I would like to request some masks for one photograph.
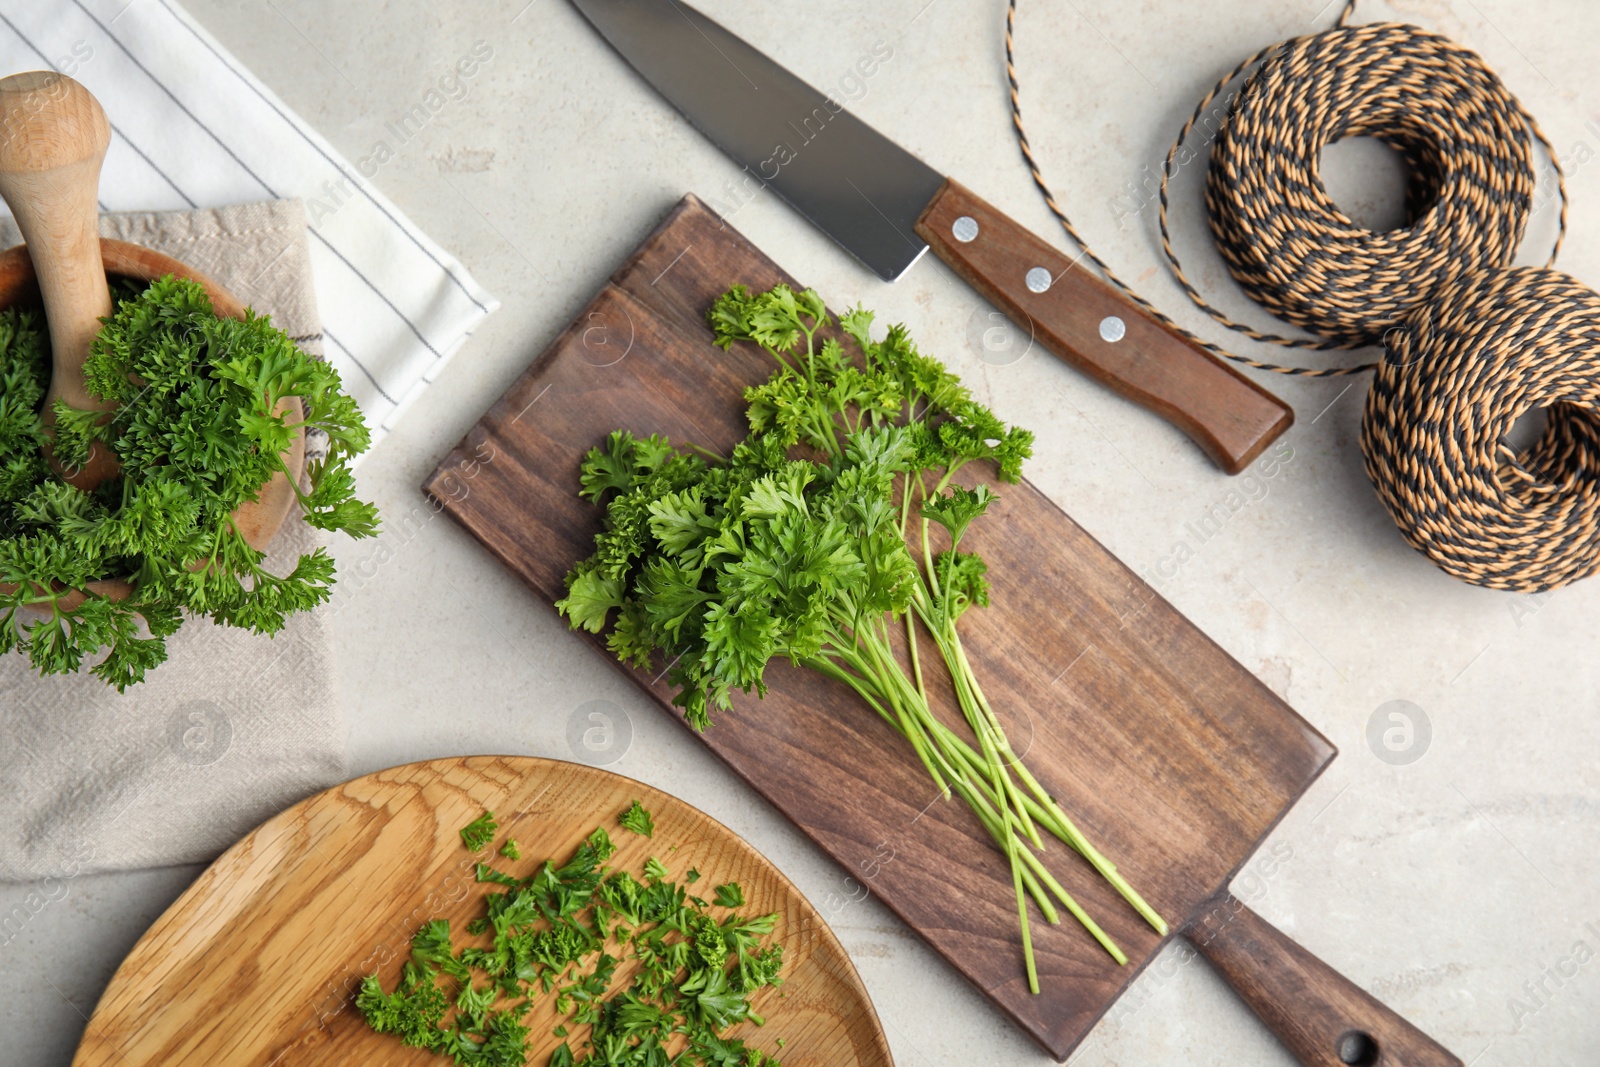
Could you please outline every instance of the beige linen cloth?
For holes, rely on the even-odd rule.
[[[121,696],[91,675],[39,678],[20,652],[0,657],[0,880],[22,881],[210,860],[264,818],[344,777],[343,734],[338,718],[325,609],[293,617],[273,639],[193,618],[167,642],[171,658]],[[207,275],[290,334],[309,352],[320,354],[320,326],[310,272],[305,210],[297,199],[202,210],[102,216],[102,234],[163,251]],[[299,555],[316,549],[326,536],[292,516],[269,549],[269,568],[285,574]],[[19,243],[13,222],[0,221],[0,248]]]

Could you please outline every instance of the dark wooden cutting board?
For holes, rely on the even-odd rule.
[[[1328,741],[1037,490],[1025,483],[1002,488],[1001,501],[967,538],[990,564],[994,605],[964,618],[964,641],[1006,728],[1036,775],[1178,933],[1209,915],[1224,932],[1214,949],[1247,932],[1261,940],[1256,923],[1233,922],[1227,883],[1336,753]],[[941,801],[905,742],[843,688],[810,672],[774,664],[766,699],[744,698],[701,737],[708,746],[842,865],[849,877],[866,886],[1057,1058],[1065,1059],[1163,943],[1086,864],[1052,841],[1050,867],[1130,956],[1119,968],[1069,916],[1059,927],[1033,922],[1042,994],[1026,990],[1009,868],[962,802]],[[549,602],[561,597],[570,564],[588,555],[601,513],[576,495],[580,457],[617,427],[725,451],[744,435],[742,389],[770,374],[768,356],[713,348],[703,316],[711,301],[734,281],[761,288],[794,279],[692,197],[686,197],[589,305],[440,465],[424,487],[492,553]],[[1229,975],[1264,1018],[1272,1012],[1247,990],[1253,960],[1282,954],[1257,944],[1241,947],[1243,976]],[[672,714],[671,692],[655,672],[629,671]]]

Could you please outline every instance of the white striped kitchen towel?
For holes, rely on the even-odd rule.
[[[478,323],[498,306],[457,261],[420,230],[172,0],[0,0],[0,75],[33,69],[57,69],[80,81],[101,100],[114,130],[101,181],[101,211],[116,212],[211,207],[276,198],[322,198],[337,191],[337,210],[312,212],[310,233],[312,269],[324,327],[324,352],[362,408],[376,442],[436,376]]]

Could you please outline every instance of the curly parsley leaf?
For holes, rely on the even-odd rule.
[[[492,811],[485,810],[479,817],[460,829],[459,834],[464,845],[469,851],[478,852],[488,847],[498,829],[496,818]]]
[[[654,829],[653,817],[649,811],[643,807],[640,801],[634,800],[628,809],[618,816],[618,822],[624,828],[638,835],[646,837],[653,837]]]
[[[996,498],[986,485],[981,484],[973,490],[959,485],[951,487],[947,495],[932,496],[922,503],[922,514],[941,525],[950,535],[952,543],[958,543],[973,520],[983,515]]]

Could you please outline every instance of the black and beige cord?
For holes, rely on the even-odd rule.
[[[1558,161],[1537,123],[1479,56],[1439,35],[1401,23],[1347,24],[1353,0],[1332,29],[1274,44],[1239,63],[1200,101],[1167,155],[1161,174],[1159,223],[1163,250],[1179,287],[1214,321],[1255,341],[1317,352],[1383,346],[1378,362],[1317,368],[1278,364],[1236,354],[1179,326],[1123,281],[1085,242],[1047,185],[1025,132],[1014,52],[1016,0],[1010,0],[1004,40],[1015,134],[1034,181],[1071,240],[1108,280],[1146,310],[1208,351],[1260,370],[1310,377],[1334,377],[1375,370],[1360,435],[1369,477],[1406,539],[1449,574],[1477,585],[1525,591],[1554,588],[1600,570],[1600,294],[1554,268],[1511,266],[1534,206],[1533,141],[1539,142],[1554,165],[1561,213],[1551,263],[1566,231],[1566,189]],[[1237,321],[1210,303],[1189,280],[1170,239],[1168,183],[1180,151],[1197,123],[1221,111],[1205,182],[1205,209],[1218,248],[1236,282],[1256,303],[1312,337],[1282,336]],[[1352,135],[1374,137],[1400,152],[1406,166],[1406,225],[1376,233],[1356,225],[1329,197],[1317,173],[1323,147]],[[1521,414],[1546,408],[1547,428],[1535,444],[1519,453],[1502,440]],[[1242,85],[1219,106],[1230,84]]]

